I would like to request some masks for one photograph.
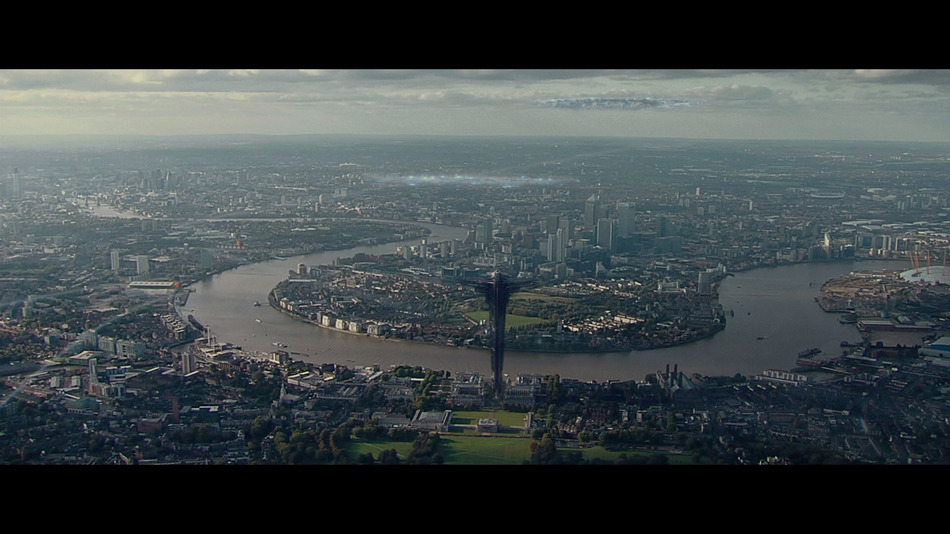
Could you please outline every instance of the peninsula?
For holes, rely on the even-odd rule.
[[[375,337],[487,349],[490,343],[486,322],[488,313],[483,300],[464,281],[488,275],[477,270],[461,272],[453,268],[423,269],[413,267],[410,260],[397,254],[377,256],[358,255],[331,266],[309,266],[301,264],[270,292],[269,303],[279,311],[319,326]],[[704,271],[702,287],[685,287],[660,281],[650,284],[630,278],[551,280],[513,295],[509,307],[505,344],[510,350],[553,352],[615,352],[650,349],[686,343],[712,335],[725,327],[725,316],[716,296],[714,282],[726,275],[723,268]]]

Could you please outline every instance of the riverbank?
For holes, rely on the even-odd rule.
[[[365,332],[352,331],[348,328],[338,328],[335,326],[326,325],[319,321],[310,319],[306,317],[301,316],[281,307],[277,301],[275,295],[275,290],[272,290],[268,295],[268,303],[270,307],[285,316],[290,318],[296,322],[306,323],[329,331],[342,333],[352,335],[358,337],[365,337],[383,341],[415,343],[421,345],[438,345],[428,341],[403,338],[398,338],[382,335],[376,335]],[[443,345],[448,347],[486,351],[490,349],[488,347],[474,346]]]
[[[558,374],[584,380],[640,379],[671,364],[708,376],[757,374],[766,369],[792,369],[801,350],[816,347],[831,355],[841,351],[840,342],[861,342],[855,325],[843,325],[820,309],[813,300],[821,283],[855,269],[886,269],[899,262],[877,262],[863,260],[855,262],[834,261],[804,262],[767,269],[750,269],[724,277],[717,286],[718,299],[726,313],[727,323],[713,335],[670,346],[622,352],[588,350],[566,353],[544,347],[537,351],[524,351],[510,347],[506,348],[505,372]],[[459,351],[464,347],[423,342],[417,338],[401,347],[383,341],[404,342],[361,334],[344,336],[335,328],[317,328],[269,306],[253,308],[254,301],[263,305],[268,294],[288,273],[287,261],[266,261],[224,274],[194,286],[197,290],[188,301],[193,314],[211,327],[219,339],[230,340],[258,351],[274,351],[271,341],[280,340],[306,355],[303,359],[317,363],[353,362],[357,365],[412,365],[463,372],[491,373],[485,350]],[[337,253],[309,255],[298,260],[309,265],[331,265],[337,258]],[[432,225],[437,239],[460,238],[463,228]],[[377,247],[357,247],[348,253],[376,255],[391,253],[391,246]]]
[[[507,351],[540,354],[625,354],[633,352],[645,352],[684,346],[711,339],[726,328],[726,314],[722,314],[717,322],[712,322],[704,327],[689,331],[685,338],[680,338],[681,334],[668,333],[666,339],[653,339],[650,344],[632,343],[627,345],[602,347],[595,343],[577,343],[566,339],[561,348],[555,343],[541,343],[542,336],[538,334],[539,340],[536,347],[531,343],[512,343]],[[456,336],[454,340],[444,335],[434,334],[432,339],[422,339],[424,334],[414,331],[408,336],[392,336],[388,330],[376,332],[368,332],[365,326],[373,322],[358,319],[348,320],[333,318],[331,323],[327,324],[322,319],[313,319],[282,307],[274,297],[274,287],[268,291],[269,307],[294,321],[317,326],[328,331],[351,334],[355,336],[390,341],[410,341],[415,344],[489,350],[488,346],[476,346],[462,343],[462,339]],[[761,271],[766,267],[773,269],[790,267],[806,264],[859,264],[868,260],[857,258],[853,260],[825,260],[814,262],[799,262],[780,265],[761,265],[757,267],[750,267],[726,275],[733,277],[738,273]],[[269,259],[248,262],[211,274],[205,278],[247,265],[269,261]],[[815,298],[821,311],[831,313],[837,312],[825,308],[820,300]],[[353,247],[342,247],[331,250],[349,250]],[[379,244],[385,245],[401,241],[391,241]],[[343,321],[342,326],[336,321]],[[301,258],[311,255],[305,254]],[[565,348],[564,344],[571,345]]]
[[[422,344],[489,350],[489,346],[469,344],[475,337],[458,338],[459,329],[439,331],[437,327],[421,328],[416,325],[408,326],[406,331],[387,323],[381,323],[359,318],[340,318],[321,311],[315,312],[309,311],[309,304],[304,304],[308,309],[307,315],[297,312],[297,302],[289,301],[286,297],[278,298],[278,293],[288,281],[284,280],[268,293],[268,302],[270,307],[293,320],[333,331],[391,341],[407,341]],[[611,340],[614,335],[603,333],[586,341],[582,339],[587,336],[583,332],[579,335],[565,330],[552,333],[552,331],[520,332],[515,335],[529,337],[529,342],[511,343],[508,350],[513,352],[565,354],[580,353],[606,354],[653,350],[680,346],[711,338],[726,327],[725,315],[720,313],[708,325],[678,332],[660,332],[666,336],[660,342],[656,332],[649,334],[654,338],[651,344],[633,343],[618,345],[600,346],[604,340]],[[398,333],[393,336],[394,328]],[[719,308],[717,302],[714,307]]]

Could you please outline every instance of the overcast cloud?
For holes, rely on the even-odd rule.
[[[946,70],[538,70],[0,70],[0,135],[91,134],[142,135],[219,134],[555,135],[761,139],[836,139],[950,142],[950,71]]]

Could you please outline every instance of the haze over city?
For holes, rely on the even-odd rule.
[[[113,465],[442,465],[715,465],[946,464],[950,458],[950,162],[949,70],[384,70],[0,70],[0,464]]]
[[[809,139],[950,142],[950,70],[598,70],[239,70],[4,70],[0,71],[0,116],[4,116],[1,136],[69,135],[336,134],[409,135],[531,135],[653,137],[740,139]]]

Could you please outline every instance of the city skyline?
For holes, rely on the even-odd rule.
[[[300,137],[130,138],[77,149],[6,149],[3,154],[9,174],[0,185],[0,251],[4,258],[0,400],[0,463],[23,465],[312,465],[429,464],[716,465],[941,464],[947,460],[950,377],[950,290],[934,281],[948,249],[946,145],[932,144],[576,138]],[[611,99],[603,106],[635,105]]]
[[[0,136],[265,134],[270,135],[345,134],[366,135],[530,135],[736,139],[811,139],[950,142],[950,70],[597,70],[559,69],[463,70],[359,69],[327,70],[78,70],[0,70],[0,111],[4,118]]]

